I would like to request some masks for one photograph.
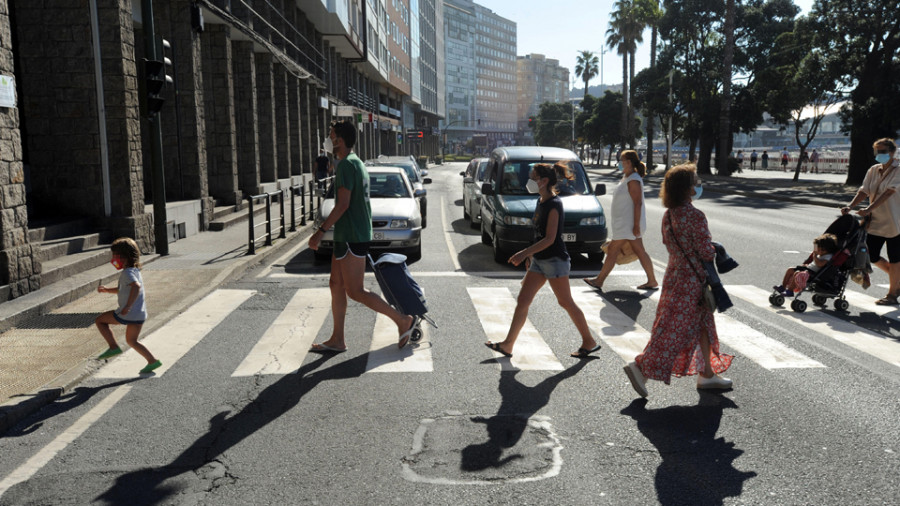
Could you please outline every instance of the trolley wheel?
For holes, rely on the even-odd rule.
[[[807,304],[804,300],[796,299],[791,302],[791,309],[796,312],[800,313],[804,312],[807,308]]]
[[[772,305],[780,307],[784,304],[785,300],[784,296],[781,294],[774,294],[770,296],[769,300]]]
[[[417,327],[412,333],[410,339],[410,340],[414,342],[418,342],[421,338],[422,336],[422,332],[421,328]]]
[[[843,311],[848,311],[849,307],[849,302],[845,299],[836,299],[834,302],[834,306],[836,310]]]
[[[823,307],[827,305],[827,298],[823,296],[819,295],[813,295],[812,297],[812,301],[814,305],[818,306]]]

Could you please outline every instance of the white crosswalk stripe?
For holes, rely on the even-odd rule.
[[[730,295],[743,299],[774,314],[796,321],[809,329],[894,365],[900,367],[900,343],[861,328],[853,323],[816,310],[809,311],[802,313],[797,313],[787,308],[779,308],[771,306],[768,301],[769,291],[754,286],[744,285],[726,286]]]
[[[503,341],[509,329],[516,302],[510,291],[504,287],[468,287],[467,290],[477,313],[488,340],[495,342]],[[497,357],[501,370],[563,370],[562,365],[531,322],[526,320],[517,340],[512,358],[508,359],[496,352],[491,352]]]
[[[329,288],[298,289],[287,305],[234,372],[232,376],[252,376],[258,374],[287,374],[297,370],[302,364],[319,330],[330,313],[331,303]]]
[[[634,357],[642,352],[650,337],[650,333],[628,316],[604,298],[599,296],[596,291],[588,287],[573,287],[572,294],[577,305],[581,308],[590,327],[598,336],[608,346],[626,362],[630,362]]]
[[[375,327],[368,357],[366,371],[371,372],[433,372],[432,350],[428,339],[427,324],[422,324],[423,337],[417,342],[411,342],[401,350],[397,349],[398,337],[398,332],[396,324],[386,316],[378,314],[376,318]]]
[[[221,290],[214,291],[141,341],[163,365],[154,371],[156,377],[160,377],[209,333],[214,328],[248,299],[257,292],[253,290]],[[135,350],[131,349],[112,361],[95,373],[96,378],[108,379],[131,378],[147,363]]]
[[[876,314],[896,321],[900,321],[900,307],[896,306],[886,306],[875,304],[877,297],[849,290],[845,290],[845,296],[851,307],[863,311],[872,312]],[[830,303],[833,299],[829,299]]]

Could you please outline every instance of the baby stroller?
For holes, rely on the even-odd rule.
[[[848,214],[841,216],[830,225],[825,233],[835,234],[840,248],[818,272],[810,272],[810,277],[805,288],[794,295],[790,305],[794,312],[804,312],[808,306],[800,297],[803,292],[812,292],[812,303],[820,307],[826,307],[829,298],[834,298],[834,309],[846,312],[850,305],[844,296],[845,287],[853,269],[865,269],[868,262],[868,254],[866,244],[867,234],[865,228],[858,218]],[[785,302],[785,295],[775,290],[769,297],[770,304],[781,307]],[[811,254],[804,263],[812,262]]]
[[[435,328],[438,328],[433,319],[426,315],[427,309],[423,290],[413,278],[406,265],[406,256],[394,253],[387,253],[380,256],[376,262],[369,254],[368,259],[373,269],[375,276],[387,302],[402,314],[419,317],[418,323],[410,338],[414,343],[422,338],[421,321],[425,320]]]

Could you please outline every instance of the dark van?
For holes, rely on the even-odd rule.
[[[482,242],[492,245],[495,261],[505,263],[512,254],[533,243],[533,218],[539,196],[527,193],[526,184],[534,164],[541,163],[553,164],[559,161],[568,162],[575,179],[558,181],[557,188],[563,203],[565,217],[563,238],[570,253],[586,253],[592,261],[602,262],[604,255],[601,248],[607,237],[607,229],[604,211],[597,197],[606,193],[605,184],[598,184],[591,189],[590,181],[580,159],[571,150],[549,147],[512,146],[493,149],[482,189],[481,218]]]

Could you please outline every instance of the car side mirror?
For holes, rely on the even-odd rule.
[[[598,196],[605,195],[606,193],[606,188],[605,184],[598,183],[595,187],[594,195]]]
[[[465,177],[466,171],[462,171],[458,173],[460,174],[458,175]]]
[[[414,191],[414,196],[417,198],[426,196],[427,192],[427,190],[423,189],[418,189]]]
[[[423,184],[430,184],[432,183],[432,179],[427,177],[423,179]]]
[[[428,175],[428,171],[426,170],[422,170],[421,173],[423,177],[427,176]]]
[[[481,188],[481,191],[483,195],[494,195],[495,193],[493,187],[491,183],[484,183]]]

